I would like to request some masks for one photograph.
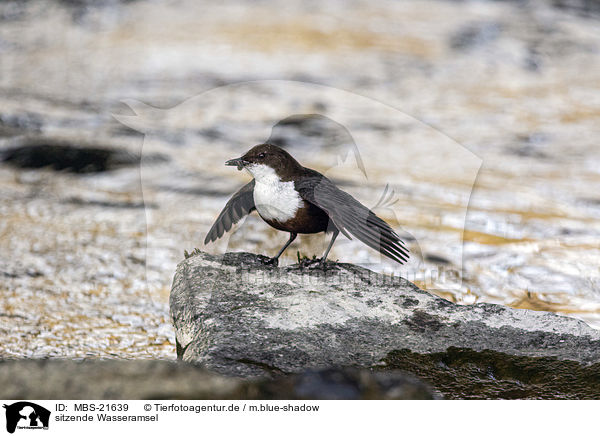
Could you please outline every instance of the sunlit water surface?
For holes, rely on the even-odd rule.
[[[109,3],[95,7],[36,2],[0,4],[0,123],[2,148],[20,144],[25,136],[59,137],[78,145],[83,140],[149,155],[160,152],[169,162],[144,162],[141,167],[84,175],[3,167],[0,173],[0,292],[1,357],[174,357],[174,337],[168,314],[168,293],[176,264],[195,247],[217,253],[237,249],[273,255],[287,239],[253,215],[219,243],[203,248],[204,235],[232,192],[250,178],[222,164],[268,138],[277,121],[294,114],[323,114],[329,121],[315,131],[297,125],[282,129],[291,153],[306,166],[322,171],[401,231],[413,255],[410,264],[402,268],[358,242],[340,237],[329,257],[359,264],[384,273],[406,276],[424,288],[458,303],[494,302],[524,309],[549,310],[579,318],[600,328],[600,152],[600,27],[597,19],[553,8],[544,2],[357,2],[350,8],[336,1],[314,7],[279,2],[207,5],[182,1],[164,5],[153,2]],[[298,254],[320,256],[328,240],[319,235],[299,238],[281,260],[294,263]]]

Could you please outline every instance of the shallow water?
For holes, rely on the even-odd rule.
[[[201,247],[204,235],[231,193],[250,178],[221,164],[273,135],[288,139],[289,150],[304,164],[325,173],[401,230],[414,255],[408,267],[400,268],[359,243],[339,238],[330,258],[361,264],[380,271],[405,275],[423,287],[458,303],[491,302],[527,309],[557,311],[600,328],[600,150],[600,30],[597,17],[535,1],[521,3],[420,1],[342,4],[336,0],[317,5],[272,2],[249,5],[229,1],[219,5],[182,2],[106,2],[96,6],[33,2],[0,4],[0,138],[2,149],[23,143],[23,136],[59,137],[72,144],[92,143],[148,155],[158,152],[169,159],[94,174],[0,168],[0,245],[2,357],[174,357],[174,340],[168,314],[168,293],[174,269],[186,250]],[[231,249],[274,254],[287,238],[252,216],[231,236],[205,249],[216,253]],[[298,238],[282,261],[293,262],[298,253],[320,255],[327,241],[321,236]],[[330,120],[314,129],[296,125],[271,132],[277,122],[293,114],[321,114]]]

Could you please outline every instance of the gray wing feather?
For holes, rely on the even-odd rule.
[[[237,191],[227,203],[215,221],[205,238],[204,244],[207,244],[218,239],[235,224],[245,216],[252,212],[255,208],[253,193],[255,181],[253,180]]]
[[[372,248],[401,264],[405,263],[409,257],[409,251],[395,231],[384,221],[348,193],[341,190],[327,178],[319,173],[315,172],[314,176],[304,178],[294,184],[303,199],[314,204],[326,212],[337,228],[351,240],[350,234]]]

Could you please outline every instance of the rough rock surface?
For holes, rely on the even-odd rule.
[[[33,398],[38,399],[235,399],[434,399],[440,397],[431,388],[414,377],[400,371],[384,374],[350,368],[322,371],[308,371],[304,373],[270,379],[252,380],[248,381],[238,378],[220,376],[194,365],[181,362],[154,360],[92,360],[80,361],[58,360],[14,360],[0,362],[0,385],[2,389],[2,398],[7,399]]]
[[[600,372],[600,333],[580,321],[550,313],[515,309],[489,304],[457,305],[423,291],[404,279],[386,277],[354,265],[329,263],[326,271],[293,265],[279,268],[262,265],[261,256],[244,253],[229,253],[219,257],[200,252],[179,264],[174,279],[170,300],[171,313],[176,331],[178,357],[184,361],[200,363],[207,368],[222,374],[243,377],[273,375],[302,372],[307,368],[347,366],[387,369],[400,367],[430,381],[444,394],[451,393],[446,382],[438,380],[422,369],[426,366],[449,368],[447,353],[454,352],[472,362],[485,380],[496,380],[504,376],[516,384],[530,382],[532,377],[551,369],[572,373],[571,365],[582,371],[580,381],[585,387],[580,395],[568,391],[569,387],[550,386],[547,393],[537,394],[535,388],[512,395],[513,397],[576,398],[598,396],[598,383],[587,384],[588,376],[593,382]],[[534,361],[532,375],[526,380],[502,370],[495,362],[526,368]],[[487,392],[477,397],[490,397]]]

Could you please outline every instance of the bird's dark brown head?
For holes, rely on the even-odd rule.
[[[225,165],[237,166],[238,170],[245,168],[249,170],[249,172],[254,173],[251,168],[255,167],[266,166],[271,168],[278,174],[283,177],[289,173],[301,168],[300,164],[287,152],[276,145],[266,143],[257,145],[252,148],[240,158],[227,161]]]

